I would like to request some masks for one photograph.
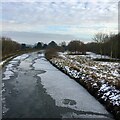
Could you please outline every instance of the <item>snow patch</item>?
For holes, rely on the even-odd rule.
[[[0,66],[1,66],[7,61],[5,60],[0,62]]]
[[[12,71],[8,70],[3,73],[5,76],[3,79],[3,80],[7,80],[10,79],[11,76],[14,76],[14,73]]]
[[[33,68],[30,68],[30,65],[32,65],[32,61],[28,59],[27,59],[23,61],[22,60],[19,66],[19,68],[26,70],[29,70]]]
[[[18,56],[13,59],[14,60],[22,60],[26,59],[29,55],[28,54],[25,54]]]

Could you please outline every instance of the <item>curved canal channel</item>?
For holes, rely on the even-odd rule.
[[[39,53],[35,52],[34,53],[30,53],[19,56],[10,61],[3,69],[2,76],[2,112],[3,118],[82,118],[86,120],[86,118],[91,118],[96,120],[98,119],[113,120],[112,115],[106,111],[104,107],[92,96],[81,86],[76,82],[50,64],[45,58],[43,53]]]

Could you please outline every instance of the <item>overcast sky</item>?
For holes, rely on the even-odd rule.
[[[65,41],[69,41],[75,39],[79,39],[85,42],[91,41],[94,34],[98,32],[111,33],[109,32],[116,33],[118,32],[118,1],[120,0],[2,0],[1,5],[0,11],[0,15],[2,14],[2,16],[0,16],[0,21],[2,23],[0,26],[0,32],[3,32],[3,35],[7,35],[20,42],[23,42],[32,44],[39,41],[40,40],[46,43],[47,43],[52,40],[54,40],[58,42],[58,43],[65,40]],[[44,36],[44,39],[41,38]]]

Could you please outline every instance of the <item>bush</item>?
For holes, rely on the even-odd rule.
[[[46,49],[45,53],[45,57],[49,60],[55,57],[58,57],[58,53],[57,52],[58,50],[54,48],[49,48],[47,49]]]
[[[20,44],[15,41],[14,42],[11,38],[3,37],[1,38],[0,39],[0,43],[2,47],[1,51],[2,49],[2,58],[3,58],[10,55],[11,54],[12,54],[20,50],[21,46]]]

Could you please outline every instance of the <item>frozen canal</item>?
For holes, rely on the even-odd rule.
[[[67,76],[54,67],[45,59],[43,54],[39,53],[29,53],[31,54],[26,54],[19,56],[15,58],[6,65],[3,69],[2,93],[2,95],[3,118],[82,118],[86,120],[86,118],[92,118],[92,120],[97,120],[97,118],[103,120],[113,120],[112,116],[105,109],[97,100],[88,93],[85,89],[72,79],[71,79]]]

